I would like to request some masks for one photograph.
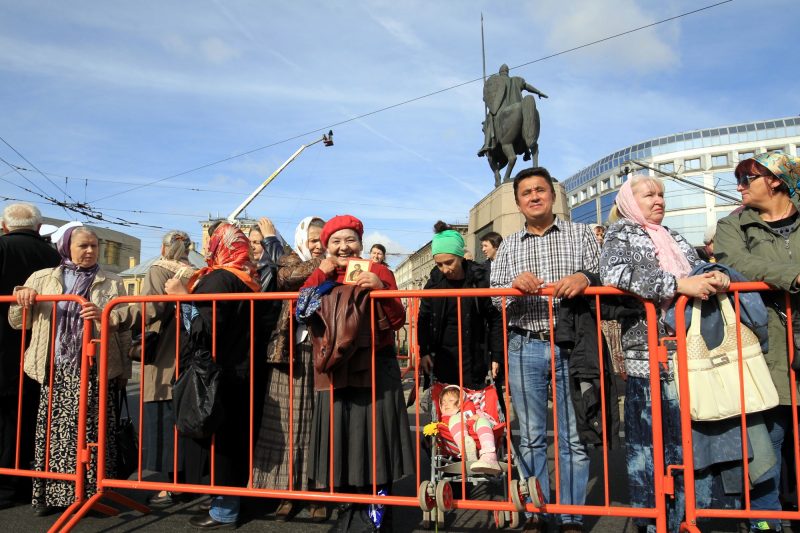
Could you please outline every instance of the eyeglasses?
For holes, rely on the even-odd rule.
[[[766,175],[745,175],[737,178],[737,182],[739,185],[749,187],[755,179],[767,177]]]

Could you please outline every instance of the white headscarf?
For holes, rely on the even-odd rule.
[[[294,244],[293,248],[303,261],[308,261],[312,259],[311,253],[307,245],[308,241],[308,231],[312,220],[321,218],[316,216],[310,216],[303,219],[298,225],[295,231]]]

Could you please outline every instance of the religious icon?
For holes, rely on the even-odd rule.
[[[368,272],[370,269],[372,261],[367,259],[349,259],[347,265],[344,282],[346,284],[355,284],[359,276],[363,272]]]

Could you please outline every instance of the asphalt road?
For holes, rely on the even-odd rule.
[[[194,531],[188,520],[200,511],[195,508],[200,499],[182,501],[164,509],[155,509],[147,515],[123,509],[117,516],[104,516],[94,513],[82,520],[75,531],[88,532]],[[277,504],[275,500],[253,499],[244,502],[239,532],[268,531],[325,532],[332,528],[333,520],[318,525],[311,522],[305,510],[300,511],[289,523],[275,521],[271,514]],[[29,505],[21,505],[0,511],[1,533],[47,531],[58,516],[40,517],[34,516]],[[444,529],[448,531],[481,531],[492,528],[494,524],[488,512],[460,510],[447,513]],[[624,450],[610,450],[609,455],[609,482],[611,505],[625,505],[627,497]],[[594,517],[586,516],[585,521],[586,531],[601,533],[636,532],[636,528],[630,519],[611,517]],[[422,511],[417,507],[398,507],[394,509],[393,531],[400,533],[426,531],[422,526]],[[587,504],[602,504],[604,500],[603,488],[602,449],[591,451],[591,470]],[[737,523],[720,521],[701,525],[702,531],[717,532],[737,532]],[[395,488],[396,494],[412,496],[416,494],[416,479],[410,477],[398,483]],[[134,417],[138,416],[138,391],[132,383],[129,388],[130,404]],[[131,490],[128,495],[143,502],[151,493]],[[422,459],[423,473],[429,461],[427,454]]]

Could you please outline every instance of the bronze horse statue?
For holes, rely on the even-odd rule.
[[[484,124],[485,142],[478,155],[485,155],[494,174],[496,187],[501,184],[500,169],[506,168],[504,180],[509,181],[518,155],[522,155],[525,162],[532,159],[535,167],[538,163],[538,140],[540,129],[540,121],[534,95],[521,96],[521,91],[528,91],[547,99],[545,94],[527,83],[520,77],[508,77],[508,66],[502,65],[498,74],[490,76],[484,85],[484,101],[488,110]]]

